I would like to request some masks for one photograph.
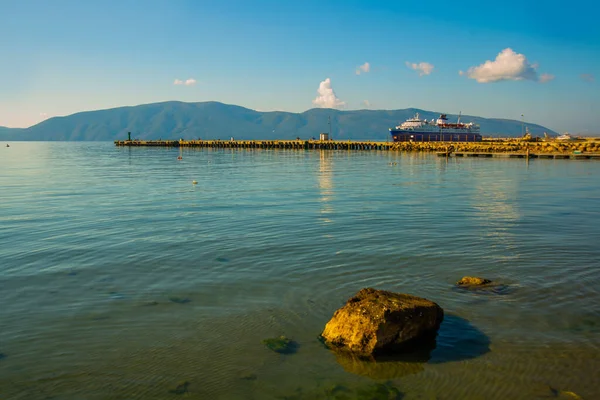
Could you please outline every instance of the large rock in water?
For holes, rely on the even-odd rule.
[[[321,335],[328,346],[343,349],[362,355],[373,355],[399,351],[410,342],[423,338],[434,336],[442,321],[444,314],[442,308],[432,301],[414,296],[369,288],[364,288],[348,300],[344,306],[336,311],[331,319],[326,325]]]

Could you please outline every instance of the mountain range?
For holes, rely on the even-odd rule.
[[[320,132],[331,132],[331,138],[339,140],[365,140],[388,141],[390,127],[394,127],[417,113],[429,120],[438,117],[440,113],[412,108],[399,110],[364,110],[346,111],[316,108],[299,113],[277,111],[263,112],[217,102],[188,103],[175,101],[164,102],[76,113],[68,116],[50,118],[28,128],[10,128],[0,127],[0,140],[19,141],[102,141],[125,140],[129,131],[133,139],[228,139],[232,137],[239,139],[289,139],[318,137]],[[463,115],[460,120],[480,124],[483,136],[520,137],[524,129],[521,121]],[[533,136],[542,136],[545,131],[550,135],[557,135],[554,131],[539,125],[527,123],[527,127]],[[448,114],[449,121],[456,121],[457,115]]]

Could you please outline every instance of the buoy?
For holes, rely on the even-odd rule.
[[[177,158],[178,160],[182,160],[182,156],[178,156]]]
[[[194,184],[194,185],[198,183],[198,182],[194,180],[193,179],[192,184]]]

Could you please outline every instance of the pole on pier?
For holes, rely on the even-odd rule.
[[[524,135],[524,115],[522,114],[521,113],[522,131],[521,137],[525,136]]]

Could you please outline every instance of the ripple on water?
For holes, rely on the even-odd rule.
[[[389,384],[406,398],[441,398],[531,399],[571,391],[585,398],[600,398],[597,382],[600,288],[598,207],[599,190],[594,180],[600,164],[535,161],[526,166],[513,160],[440,159],[422,154],[334,152],[183,150],[183,161],[177,161],[178,149],[115,148],[112,143],[17,143],[0,160],[0,190],[3,199],[0,220],[0,355],[0,393],[9,399],[60,398],[118,398],[163,399],[187,381],[185,398],[262,399],[356,393],[374,384]],[[338,358],[316,339],[335,310],[360,289],[368,286],[426,297],[442,305],[447,315],[433,348],[420,360],[386,360],[370,363]],[[456,291],[453,284],[464,275],[480,275],[507,286],[501,294]],[[284,335],[299,343],[297,353],[283,356],[265,349],[263,339]]]

